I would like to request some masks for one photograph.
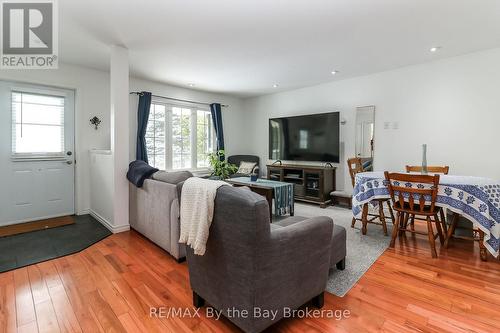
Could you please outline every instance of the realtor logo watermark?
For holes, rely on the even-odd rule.
[[[58,29],[57,4],[56,0],[2,0],[0,14],[2,20],[1,29],[1,57],[0,68],[5,69],[54,69],[58,67]]]

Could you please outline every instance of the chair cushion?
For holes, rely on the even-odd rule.
[[[351,190],[345,190],[343,191],[334,191],[330,192],[330,196],[343,197],[352,197],[353,193],[353,191]]]
[[[236,173],[240,174],[244,174],[249,175],[253,172],[253,170],[257,163],[253,162],[251,162],[241,161],[238,169]]]
[[[286,218],[278,222],[272,223],[272,225],[276,226],[285,227],[307,219],[307,218],[299,216],[293,216]]]

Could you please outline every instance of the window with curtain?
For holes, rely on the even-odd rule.
[[[62,96],[56,96],[32,93],[20,91],[12,91],[11,95],[12,125],[12,156],[21,158],[38,157],[63,156],[65,147],[64,142],[64,116],[65,98]]]
[[[146,141],[146,145],[149,163],[159,169],[165,169],[165,144],[166,130],[165,126],[166,118],[166,109],[164,105],[156,104],[151,104],[148,124],[145,137]]]
[[[209,167],[208,158],[208,154],[214,151],[215,143],[215,136],[210,111],[196,106],[174,105],[164,104],[153,100],[151,106],[146,135],[146,143],[149,163],[153,166],[162,169],[170,170],[189,169],[205,169]]]

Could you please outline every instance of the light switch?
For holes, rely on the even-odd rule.
[[[384,122],[384,129],[386,130],[390,129],[390,122]]]
[[[392,124],[392,128],[395,130],[397,130],[399,127],[399,122],[395,121],[397,122],[393,122]]]

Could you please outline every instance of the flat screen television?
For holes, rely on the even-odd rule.
[[[340,147],[340,112],[332,112],[330,113],[324,113],[308,115],[277,118],[269,119],[269,159],[279,160],[300,161],[310,161],[339,163]]]

